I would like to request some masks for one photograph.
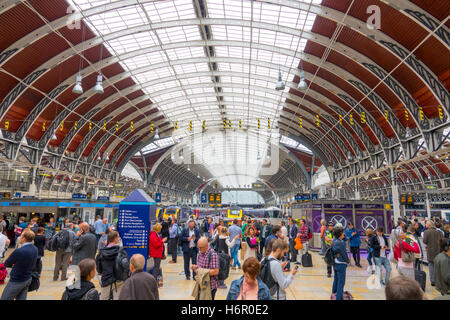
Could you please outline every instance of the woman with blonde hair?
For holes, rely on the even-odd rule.
[[[168,238],[163,238],[158,234],[161,232],[162,226],[160,223],[156,223],[153,228],[154,229],[150,232],[149,243],[149,258],[153,260],[153,268],[152,273],[154,277],[158,280],[158,286],[161,287],[162,285],[162,273],[160,276],[160,268],[161,260],[163,256],[164,247],[164,243]]]

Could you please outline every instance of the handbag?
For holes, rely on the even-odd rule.
[[[32,272],[31,275],[31,282],[28,288],[28,292],[35,291],[37,291],[38,290],[40,286],[39,273],[37,272]]]
[[[303,249],[303,246],[300,238],[296,238],[294,239],[295,243],[295,247],[294,245],[295,250],[299,250]]]
[[[415,254],[413,252],[407,251],[409,252],[404,251],[402,243],[402,241],[400,242],[401,250],[401,258],[403,262],[408,263],[406,262],[411,262],[415,261]]]

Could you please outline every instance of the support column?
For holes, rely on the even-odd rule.
[[[36,177],[35,172],[36,174],[36,170],[33,166],[31,169],[31,182],[29,186],[29,191],[28,189],[29,196],[36,196],[37,187],[36,184]]]
[[[391,170],[391,183],[393,210],[394,221],[398,221],[396,220],[401,217],[400,210],[400,199],[398,187],[396,179],[394,174],[394,170],[391,166],[390,170]]]
[[[355,185],[355,200],[361,200],[360,194],[359,179],[357,178],[354,179]]]
[[[430,204],[429,197],[427,192],[425,192],[426,198],[425,204],[426,208],[427,216],[428,219],[431,219],[431,215]]]

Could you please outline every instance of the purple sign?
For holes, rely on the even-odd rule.
[[[337,223],[341,223],[344,228],[348,227],[348,222],[352,222],[353,219],[352,210],[346,209],[324,209],[325,217],[327,223],[331,221],[335,226]]]
[[[321,224],[321,222],[320,224],[322,218],[321,213],[321,209],[317,210],[318,209],[314,209],[312,212],[313,222],[313,231],[314,233],[318,233],[320,232]]]
[[[357,230],[361,233],[359,234],[364,235],[366,230],[371,227],[375,231],[380,226],[384,228],[384,219],[383,210],[365,209],[355,209],[355,221],[356,225],[355,226]]]
[[[347,208],[351,209],[353,207],[351,203],[330,203],[328,204],[324,204],[324,208],[335,208],[340,209]]]
[[[355,208],[373,209],[383,209],[384,207],[384,205],[382,204],[355,204]]]

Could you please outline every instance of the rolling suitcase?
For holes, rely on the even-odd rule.
[[[306,253],[302,255],[301,262],[303,267],[311,267],[313,266],[312,261],[312,257],[307,251]]]
[[[415,279],[420,285],[423,291],[425,292],[426,286],[426,273],[420,269],[420,264],[419,262],[417,269],[414,270],[414,273]]]

